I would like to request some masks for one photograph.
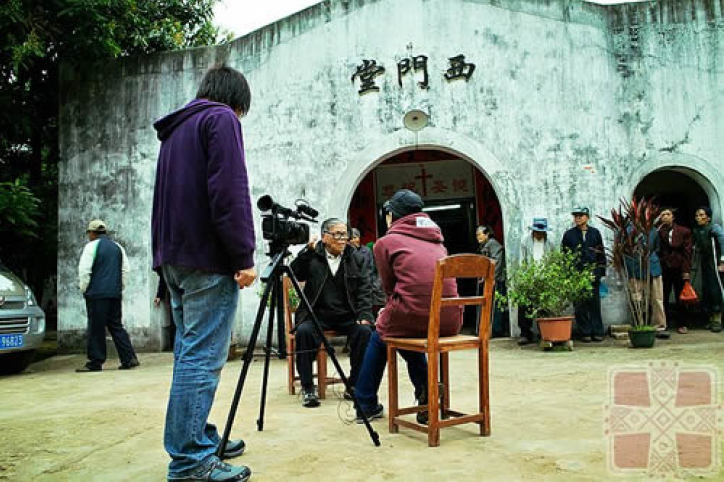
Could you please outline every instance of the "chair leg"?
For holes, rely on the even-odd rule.
[[[389,405],[388,412],[389,433],[399,433],[399,428],[396,422],[399,407],[398,402],[398,383],[397,360],[397,352],[394,347],[388,346],[387,348],[388,392],[388,401]]]
[[[438,352],[428,352],[428,444],[431,448],[439,446],[440,431],[439,422],[439,395],[438,384],[439,376],[438,371],[439,367],[438,356]]]
[[[440,376],[441,382],[443,386],[443,405],[441,408],[441,415],[444,415],[450,408],[450,389],[449,366],[449,352],[442,352],[440,355]]]
[[[489,436],[491,432],[489,393],[488,360],[488,355],[486,347],[481,346],[478,351],[479,373],[479,411],[484,414],[484,419],[482,423],[480,423],[480,432],[481,436]]]
[[[288,379],[288,393],[291,395],[295,395],[295,378],[296,374],[295,357],[295,348],[294,337],[287,338],[287,345],[288,353],[287,357]]]
[[[323,346],[318,349],[317,356],[317,374],[318,392],[320,400],[326,398],[327,377],[327,355],[326,351]]]

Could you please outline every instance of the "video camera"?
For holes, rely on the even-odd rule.
[[[304,200],[297,200],[295,204],[296,209],[287,208],[273,201],[271,195],[264,195],[257,201],[257,206],[262,212],[271,211],[271,213],[262,215],[262,226],[263,238],[270,241],[272,245],[287,244],[285,245],[304,244],[308,243],[310,231],[309,225],[297,222],[289,218],[311,222],[317,222],[315,218],[318,216],[318,211],[313,208]]]

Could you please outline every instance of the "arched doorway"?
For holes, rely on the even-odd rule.
[[[693,228],[694,214],[697,208],[701,206],[710,206],[711,201],[705,190],[692,176],[688,175],[685,171],[665,168],[653,172],[644,177],[635,189],[634,194],[637,198],[655,198],[658,205],[673,207],[676,211],[676,220],[678,224]]]
[[[477,246],[475,230],[478,225],[488,225],[495,231],[497,239],[504,244],[503,218],[500,201],[491,183],[482,172],[465,159],[447,151],[425,148],[400,152],[382,162],[366,174],[357,186],[353,195],[348,213],[349,226],[360,230],[362,243],[373,242],[385,234],[387,228],[381,208],[383,203],[399,189],[405,188],[413,190],[423,197],[425,204],[424,210],[441,228],[449,254],[476,252]],[[462,294],[474,294],[476,287],[475,280],[461,280],[459,287]],[[476,322],[474,310],[468,310],[465,316],[465,330],[471,330]]]

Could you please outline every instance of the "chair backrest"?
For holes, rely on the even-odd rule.
[[[439,259],[436,264],[428,331],[428,346],[436,345],[439,338],[441,309],[446,306],[462,306],[471,305],[480,307],[480,316],[478,320],[478,335],[481,340],[490,338],[490,324],[493,308],[495,261],[487,257],[476,254],[456,254]],[[451,278],[475,278],[483,281],[483,294],[474,296],[443,297],[443,290],[444,280]]]
[[[289,292],[293,285],[290,279],[285,275],[283,277],[283,291],[284,313],[286,335],[289,336],[293,327],[293,316],[289,296]]]

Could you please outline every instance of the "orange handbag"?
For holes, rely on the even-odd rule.
[[[698,302],[698,297],[691,283],[687,280],[685,282],[679,297],[679,301],[684,304],[694,304]]]

